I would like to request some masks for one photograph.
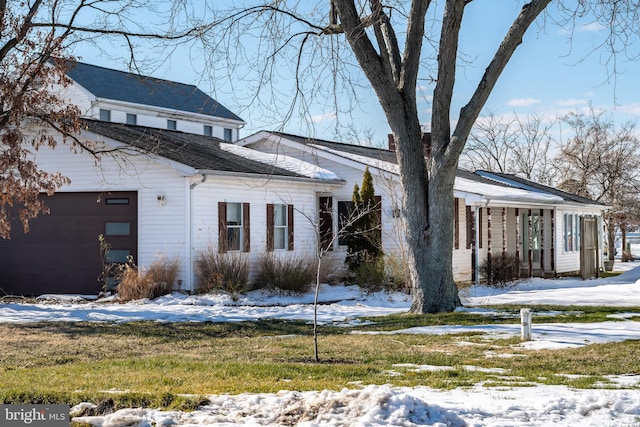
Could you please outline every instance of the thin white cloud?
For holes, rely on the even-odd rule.
[[[320,115],[316,115],[311,117],[311,121],[314,123],[319,123],[323,122],[327,120],[331,120],[335,119],[337,115],[335,111],[333,112],[325,113]]]
[[[583,99],[565,99],[563,100],[558,100],[556,103],[557,106],[562,107],[578,107],[588,105],[588,101]]]
[[[541,103],[541,100],[536,98],[516,98],[508,101],[507,100],[507,105],[511,107],[528,107],[536,104]]]
[[[585,32],[599,32],[605,29],[606,27],[597,22],[593,22],[588,24],[587,24],[580,27],[579,30]]]
[[[640,103],[628,103],[630,104],[625,104],[619,105],[614,107],[613,112],[621,113],[630,115],[635,116],[640,116]]]

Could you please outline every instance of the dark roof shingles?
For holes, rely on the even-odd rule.
[[[97,97],[165,108],[193,113],[202,114],[232,120],[241,121],[243,120],[195,86],[156,78],[148,77],[78,62],[69,62],[65,65],[68,67],[67,76],[75,81]]]
[[[149,153],[158,155],[203,171],[220,171],[264,175],[295,177],[299,175],[294,172],[242,157],[223,150],[219,145],[225,142],[217,138],[168,130],[85,119],[85,129],[96,134],[121,142]]]

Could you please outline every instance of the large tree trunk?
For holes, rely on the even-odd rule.
[[[390,123],[397,121],[402,122],[401,126],[392,126],[396,140],[397,153],[403,192],[403,215],[405,223],[405,232],[413,297],[411,312],[420,313],[450,312],[460,305],[457,287],[453,279],[452,263],[454,224],[453,220],[454,208],[453,188],[455,179],[456,167],[430,167],[432,159],[428,155],[428,147],[423,145],[420,128],[417,118],[413,120],[399,117],[390,117]]]
[[[451,132],[451,109],[457,62],[458,39],[464,8],[468,1],[445,0],[441,35],[437,52],[438,70],[434,92],[431,122],[433,142],[424,150],[416,100],[416,89],[426,22],[425,15],[431,4],[431,0],[413,0],[407,19],[404,52],[400,51],[390,19],[380,1],[370,0],[371,16],[361,16],[361,10],[353,0],[331,0],[340,19],[341,27],[364,73],[375,91],[396,141],[396,149],[403,194],[403,211],[413,294],[412,313],[453,311],[460,303],[452,271],[454,208],[453,187],[460,154],[472,127],[500,75],[532,22],[551,0],[532,0],[524,6],[505,36],[469,102],[461,109],[455,130]],[[364,29],[371,24],[375,38],[370,39]]]
[[[439,168],[430,170],[428,185],[428,204],[429,208],[427,228],[423,232],[421,242],[416,242],[416,248],[412,250],[421,256],[415,264],[416,271],[414,275],[417,281],[413,291],[423,293],[423,298],[414,298],[412,303],[411,312],[418,313],[449,312],[461,305],[458,295],[457,285],[454,281],[452,264],[454,225],[454,202],[453,191],[456,168]]]

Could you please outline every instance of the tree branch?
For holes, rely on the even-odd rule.
[[[464,0],[446,0],[439,46],[438,63],[438,72],[436,85],[434,89],[433,110],[431,122],[432,140],[432,153],[437,155],[447,147],[450,137],[450,112],[455,76],[459,35],[465,4]]]
[[[532,23],[552,0],[533,0],[529,3],[525,4],[511,26],[489,65],[469,102],[461,109],[457,124],[447,150],[447,155],[453,159],[457,159],[466,141],[472,126],[486,102],[496,83],[516,49],[522,42],[523,36]]]

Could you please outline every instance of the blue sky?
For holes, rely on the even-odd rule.
[[[589,54],[606,36],[608,29],[587,19],[578,23],[571,33],[551,23],[540,20],[531,28],[498,82],[484,110],[508,117],[514,114],[523,115],[530,113],[543,114],[551,118],[586,109],[590,103],[610,113],[617,123],[640,118],[640,105],[637,78],[640,74],[640,61],[632,61],[621,56],[616,64],[619,74],[611,80],[611,64],[605,65],[606,52],[601,50]],[[467,7],[463,24],[460,52],[467,61],[458,68],[452,115],[454,121],[460,107],[468,100],[501,39],[521,7],[522,2],[486,1],[474,1]],[[240,94],[247,86],[240,85],[230,88],[219,80],[210,79],[197,50],[182,48],[175,50],[162,64],[142,71],[153,76],[197,85],[248,122],[241,136],[245,136],[262,129],[276,129],[281,125],[264,106],[248,104],[245,100],[249,94]],[[350,124],[357,130],[372,132],[374,144],[384,144],[389,128],[372,90],[360,89],[358,106],[350,115],[338,114],[332,102],[316,103],[310,107],[309,117],[303,118],[295,114],[284,126],[284,131],[329,139],[336,139],[336,116],[344,127]],[[92,47],[79,45],[74,52],[82,61],[113,68],[126,69],[126,65],[112,59],[118,56],[117,48],[110,49],[112,58],[103,57]],[[431,112],[430,97],[433,88],[423,80],[419,92],[419,111],[421,122],[428,124]],[[556,17],[555,6],[549,8],[550,17]],[[290,82],[282,80],[277,83],[285,88]],[[425,69],[420,77],[429,77]],[[343,127],[339,131],[346,135],[347,130]],[[149,52],[141,51],[142,56]]]

